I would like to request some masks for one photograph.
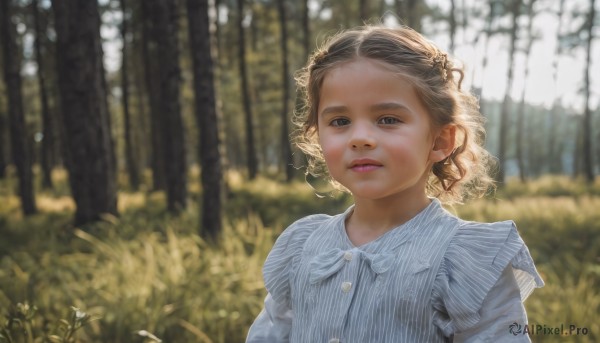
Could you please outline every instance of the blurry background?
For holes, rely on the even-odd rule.
[[[466,66],[464,85],[479,97],[487,128],[486,146],[498,159],[498,191],[487,198],[448,208],[467,219],[484,221],[515,220],[547,284],[526,301],[535,342],[594,342],[600,339],[600,118],[600,18],[595,0],[357,0],[353,1],[201,0],[0,0],[0,254],[0,342],[195,342],[242,342],[250,324],[261,309],[265,292],[261,275],[262,264],[277,235],[294,220],[311,213],[341,213],[351,202],[350,196],[332,191],[322,180],[305,175],[305,158],[289,141],[295,129],[293,114],[304,106],[294,84],[294,72],[305,65],[310,53],[332,33],[364,23],[404,24],[420,31]],[[559,335],[544,333],[544,328],[562,328]]]

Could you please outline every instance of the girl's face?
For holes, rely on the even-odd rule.
[[[432,163],[443,160],[447,155],[446,150],[436,146],[440,140],[436,138],[442,130],[432,130],[428,113],[419,99],[413,86],[403,77],[398,75],[381,63],[370,59],[360,58],[336,67],[327,73],[323,80],[318,107],[318,135],[323,154],[331,176],[338,182],[351,191],[354,197],[375,200],[391,197],[399,197],[407,199],[424,198],[426,182]]]

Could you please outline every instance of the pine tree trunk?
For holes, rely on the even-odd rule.
[[[563,52],[562,44],[556,44],[555,52],[553,56],[552,68],[552,72],[554,89],[552,107],[549,114],[549,123],[548,146],[547,161],[549,161],[549,170],[551,174],[560,174],[563,170],[561,153],[557,149],[557,145],[556,138],[558,134],[558,127],[557,123],[558,119],[558,113],[560,102],[560,98],[557,93],[558,83],[558,75],[559,59]],[[556,35],[556,40],[558,43],[561,39],[563,22],[563,16],[565,0],[560,0],[558,11],[556,13],[558,24]]]
[[[369,5],[368,0],[359,0],[359,15],[360,23],[361,25],[369,19]]]
[[[151,159],[151,133],[149,121],[150,117],[149,111],[147,107],[146,87],[144,85],[144,58],[141,53],[135,52],[137,48],[141,51],[141,44],[138,48],[134,42],[132,46],[135,57],[133,60],[139,63],[133,70],[133,81],[135,90],[134,94],[136,115],[140,127],[135,130],[136,135],[134,140],[136,143],[134,151],[138,161],[140,179],[140,183],[144,184],[143,176],[144,170],[152,168]]]
[[[199,147],[201,170],[202,202],[202,220],[200,230],[202,236],[215,240],[219,235],[222,229],[222,208],[221,203],[222,175],[221,158],[219,150],[220,145],[217,113],[216,109],[213,68],[214,64],[211,53],[210,26],[208,12],[208,0],[187,0],[187,8],[190,50],[193,64],[194,86],[196,105],[196,116],[200,139]]]
[[[518,26],[518,20],[520,13],[521,0],[513,0],[511,6],[512,20],[512,24],[510,32],[510,40],[509,59],[507,75],[507,83],[500,116],[499,141],[499,153],[498,151],[499,166],[497,178],[497,181],[501,184],[505,182],[505,171],[507,155],[507,141],[510,119],[510,107],[511,101],[510,92],[512,87],[514,70],[514,61],[516,49],[516,45]]]
[[[527,45],[524,52],[525,54],[525,70],[524,75],[525,85],[522,90],[521,99],[517,116],[517,126],[516,145],[517,159],[520,181],[525,182],[527,173],[524,155],[523,137],[525,124],[524,117],[524,111],[526,103],[526,87],[529,74],[529,59],[531,50],[533,43],[533,31],[532,26],[535,14],[534,15],[533,7],[536,0],[530,0],[527,6],[528,25],[527,28]]]
[[[51,177],[52,165],[52,156],[55,144],[54,121],[51,115],[49,108],[46,83],[44,57],[42,51],[42,37],[44,36],[39,17],[38,0],[32,0],[31,4],[33,15],[35,31],[35,39],[34,43],[35,53],[38,68],[37,72],[40,95],[42,116],[43,135],[41,157],[42,181],[42,187],[47,189],[52,188],[52,181]]]
[[[486,18],[486,22],[484,32],[484,38],[485,38],[482,64],[481,73],[481,78],[484,79],[488,63],[489,44],[492,34],[492,29],[494,22],[495,18],[494,7],[494,0],[488,0],[488,13]],[[481,87],[475,90],[475,94],[478,98],[483,99],[483,89],[485,84],[482,80]],[[483,102],[482,100],[481,111],[486,116],[487,109],[483,106]]]
[[[19,194],[21,201],[21,207],[24,214],[29,215],[36,213],[36,206],[33,185],[33,178],[31,157],[27,148],[26,136],[27,138],[22,96],[22,81],[20,72],[21,68],[20,53],[16,41],[16,31],[12,24],[11,17],[11,8],[10,1],[4,0],[0,2],[0,35],[3,53],[2,57],[4,65],[4,76],[8,101],[9,129],[12,154],[12,158],[17,170],[19,182]]]
[[[405,5],[403,0],[394,0],[394,9],[397,16],[401,21],[400,23],[402,24],[406,24],[406,12]]]
[[[187,184],[186,157],[184,139],[184,131],[180,101],[180,89],[181,73],[179,63],[179,53],[177,0],[153,0],[155,10],[156,38],[158,49],[158,72],[161,95],[159,103],[162,136],[164,147],[164,153],[167,199],[168,210],[174,214],[186,208],[187,200]]]
[[[221,56],[222,54],[221,44],[222,38],[222,27],[221,27],[219,19],[221,14],[221,8],[222,0],[215,0],[214,2],[215,18],[214,22],[215,28],[214,37],[216,42],[215,46],[215,50],[216,56]],[[218,65],[221,63],[218,60],[214,61]]]
[[[76,204],[75,224],[80,225],[101,219],[103,214],[117,215],[117,190],[114,148],[111,132],[103,65],[103,55],[100,36],[100,20],[97,3],[93,1],[65,0],[53,0],[52,4],[55,16],[57,43],[58,82],[60,91],[63,116],[62,117],[68,157],[69,180],[72,194]]]
[[[407,2],[408,22],[408,26],[419,32],[423,31],[422,30],[422,26],[421,22],[422,16],[419,12],[419,7],[421,4],[422,0],[404,0]]]
[[[156,41],[156,35],[155,28],[156,22],[154,16],[157,11],[155,8],[154,1],[141,1],[143,22],[142,35],[142,48],[144,60],[144,73],[147,97],[150,111],[150,138],[152,150],[151,157],[151,161],[153,184],[153,190],[166,190],[166,183],[163,135],[161,130],[162,126],[161,122],[160,103],[161,96],[160,89],[160,81],[158,75],[158,59],[157,55],[158,45]]]
[[[140,178],[140,185],[145,184],[144,175],[145,169],[152,169],[151,158],[151,133],[149,121],[151,119],[147,105],[147,85],[144,83],[146,67],[146,59],[144,47],[144,29],[145,25],[143,9],[143,4],[139,1],[135,1],[130,4],[131,13],[129,29],[131,37],[129,67],[133,80],[133,91],[129,92],[134,104],[129,107],[135,109],[135,116],[132,116],[132,121],[137,124],[132,136],[134,151],[138,165],[138,174]]]
[[[128,174],[130,186],[133,190],[137,190],[140,184],[137,160],[135,157],[133,147],[133,137],[131,123],[131,117],[129,109],[129,91],[128,62],[129,54],[128,45],[129,45],[127,37],[128,33],[128,24],[129,20],[127,15],[128,11],[126,0],[120,0],[120,4],[123,17],[121,27],[121,33],[123,45],[122,50],[121,79],[122,101],[124,125],[125,156],[126,166]]]
[[[416,31],[421,32],[422,28],[421,19],[422,21],[422,13],[420,13],[420,6],[424,5],[422,0],[394,0],[394,7],[396,14],[400,20],[400,24],[406,25],[412,28]]]
[[[586,52],[586,60],[584,80],[584,100],[583,133],[583,152],[583,172],[587,183],[591,185],[594,181],[593,161],[592,152],[592,122],[590,104],[590,99],[591,93],[590,89],[591,59],[593,35],[595,15],[595,0],[590,0],[590,7],[588,15],[586,29],[587,33]]]
[[[450,41],[449,50],[450,54],[454,54],[455,47],[456,31],[457,26],[456,17],[456,6],[455,1],[457,0],[450,0],[451,6],[449,16],[449,29]]]
[[[2,112],[3,108],[2,102],[2,98],[0,95],[0,179],[4,179],[6,176],[6,168],[8,163],[7,152],[5,148],[9,146],[6,135],[7,131],[6,130],[6,123],[5,114],[6,113]]]
[[[282,161],[284,164],[284,168],[286,175],[286,181],[290,183],[294,176],[293,157],[290,143],[289,130],[289,105],[290,91],[288,55],[288,41],[286,23],[286,15],[285,0],[277,0],[281,37],[280,41],[282,58],[282,88],[283,86],[282,99],[281,126],[281,133]]]
[[[244,0],[237,0],[238,10],[238,18],[237,22],[238,34],[238,60],[240,73],[241,89],[243,100],[243,109],[245,114],[246,134],[246,160],[248,172],[248,176],[250,180],[256,179],[257,174],[258,164],[255,145],[253,117],[249,91],[247,72],[245,38],[243,25],[244,11]]]
[[[387,10],[387,5],[386,0],[379,0],[378,14],[380,18],[384,18],[386,14]]]
[[[596,157],[595,162],[595,166],[596,170],[600,170],[600,144],[597,142],[600,142],[600,123],[596,118],[596,125],[595,129],[596,133],[596,143],[595,147],[596,149],[595,153]],[[596,104],[596,109],[592,112],[596,114],[594,115],[600,116],[600,104]]]
[[[468,41],[468,33],[467,29],[469,26],[469,10],[466,3],[466,0],[461,0],[461,12],[462,20],[460,24],[462,26],[463,30],[463,41],[466,42]],[[479,36],[479,33],[476,35]]]
[[[219,21],[219,17],[221,12],[221,7],[227,5],[221,0],[215,0],[213,4],[214,8],[210,8],[211,4],[209,0],[209,13],[214,10],[215,16],[211,25],[214,25],[214,31],[210,34],[211,42],[211,48],[213,59],[213,70],[214,78],[217,80],[222,73],[223,67],[222,62],[226,55],[221,45],[222,41],[222,25]],[[221,143],[219,147],[220,160],[222,172],[223,175],[227,174],[230,164],[227,155],[227,151],[226,136],[227,132],[224,128],[225,125],[219,125],[219,131],[218,136]],[[219,86],[220,82],[213,82],[216,101],[216,107],[217,123],[224,123],[223,112],[223,101],[218,101],[219,97]],[[225,199],[225,195],[229,193],[229,185],[226,177],[222,177],[221,199]]]
[[[310,31],[310,27],[309,4],[309,0],[304,0],[302,10],[303,10],[302,15],[302,28],[303,34],[302,39],[302,43],[304,55],[304,60],[306,61],[310,55],[311,52],[310,49],[311,44],[310,43],[311,36]]]
[[[583,140],[583,119],[578,116],[574,116],[573,119],[576,123],[576,131],[575,140],[572,163],[573,163],[572,168],[572,178],[574,179],[578,178],[581,174],[582,170]]]
[[[309,2],[308,0],[304,0],[302,7],[302,15],[301,20],[303,57],[302,59],[303,67],[311,54],[310,47],[311,47],[310,40],[310,23]],[[305,106],[302,91],[298,88],[296,88],[295,95],[295,100],[294,107],[295,113],[302,113]],[[293,164],[299,166],[306,162],[306,158],[303,152],[292,145],[292,156]]]

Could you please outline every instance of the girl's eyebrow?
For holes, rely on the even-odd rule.
[[[371,106],[371,111],[376,111],[395,110],[400,110],[409,111],[408,107],[400,103],[396,102],[384,102],[386,103],[381,103]]]
[[[345,113],[349,110],[348,109],[346,106],[329,106],[322,110],[320,114],[321,117],[325,117],[329,115]]]
[[[373,112],[391,110],[398,110],[409,111],[408,107],[400,103],[396,102],[385,102],[383,103],[376,104],[370,107],[370,110]],[[325,117],[329,115],[347,113],[349,109],[345,106],[342,105],[338,106],[331,106],[327,107],[321,111],[320,116]]]

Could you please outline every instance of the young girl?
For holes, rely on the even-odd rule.
[[[317,170],[323,159],[332,181],[352,193],[355,204],[337,216],[314,215],[298,220],[284,231],[268,256],[263,269],[267,295],[264,308],[250,329],[246,342],[485,342],[530,341],[518,328],[528,322],[522,301],[536,288],[544,285],[513,222],[481,223],[464,221],[445,211],[440,202],[458,202],[468,195],[484,193],[492,183],[487,173],[489,156],[482,146],[483,127],[475,98],[461,88],[462,70],[454,67],[446,54],[410,28],[393,29],[371,26],[339,33],[313,55],[308,66],[302,70],[299,80],[306,94],[307,110],[302,120],[301,148],[310,156],[312,170]]]

